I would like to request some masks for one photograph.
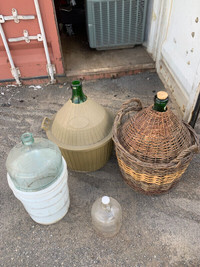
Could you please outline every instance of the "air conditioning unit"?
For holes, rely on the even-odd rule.
[[[118,48],[132,47],[138,44],[142,44],[144,38],[144,34],[146,14],[147,4],[147,0],[86,0],[86,8],[87,28],[89,44],[91,48],[95,48],[99,50]]]

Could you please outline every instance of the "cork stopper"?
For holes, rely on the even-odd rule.
[[[164,91],[159,91],[157,94],[157,98],[161,100],[164,100],[168,98],[168,93]]]

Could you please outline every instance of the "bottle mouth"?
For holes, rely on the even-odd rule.
[[[81,81],[75,80],[74,82],[73,80],[71,84],[73,89],[75,89],[80,86],[82,85]]]
[[[107,205],[110,203],[110,198],[107,196],[103,196],[101,202],[102,200],[102,204]]]
[[[21,139],[22,143],[25,145],[30,145],[34,143],[34,139],[32,133],[27,132],[27,133],[22,134]]]

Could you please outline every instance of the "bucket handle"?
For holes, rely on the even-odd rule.
[[[139,111],[143,109],[142,103],[141,102],[139,98],[133,98],[123,103],[117,115],[118,125],[121,125],[121,122],[124,115],[127,114],[132,111]],[[138,104],[135,107],[134,103]]]
[[[51,121],[52,120],[47,117],[46,116],[43,120],[42,125],[41,123],[41,128],[46,131],[48,130],[51,122]]]

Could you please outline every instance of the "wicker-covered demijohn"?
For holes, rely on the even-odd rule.
[[[113,139],[115,146],[118,163],[124,180],[135,190],[148,194],[158,194],[169,190],[172,186],[176,184],[188,166],[193,156],[193,154],[199,152],[199,143],[197,135],[191,126],[179,120],[175,114],[168,108],[165,112],[154,111],[152,106],[143,109],[139,99],[133,98],[123,104],[115,119],[113,129]],[[134,111],[138,111],[136,115],[134,115],[129,118],[129,114]]]

